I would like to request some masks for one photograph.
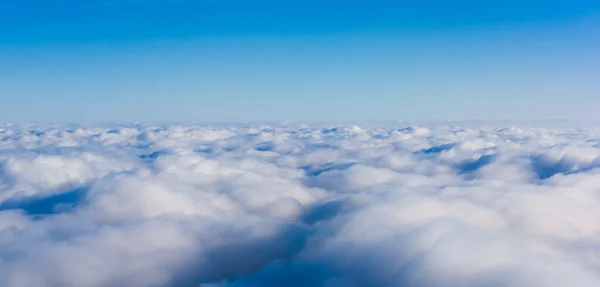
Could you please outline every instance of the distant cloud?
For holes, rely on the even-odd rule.
[[[597,250],[600,241],[600,130],[595,128],[573,128],[567,125],[541,128],[498,128],[471,123],[462,127],[449,123],[421,127],[387,124],[296,126],[288,123],[280,126],[215,127],[195,126],[74,127],[0,124],[0,286],[420,286],[600,286],[600,255]]]

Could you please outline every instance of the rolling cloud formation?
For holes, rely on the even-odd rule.
[[[567,127],[488,127],[478,124],[459,126],[450,123],[425,127],[382,124],[315,126],[287,125],[261,126],[159,126],[85,127],[0,124],[0,286],[134,286],[327,286],[461,287],[465,286],[592,287],[600,285],[600,129]]]

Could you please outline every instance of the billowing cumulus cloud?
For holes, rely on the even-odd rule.
[[[0,286],[236,286],[397,286],[401,287],[470,286],[600,286],[600,129],[544,123],[505,128],[473,123],[406,126],[390,123],[357,125],[191,126],[142,126],[85,127],[0,124]]]

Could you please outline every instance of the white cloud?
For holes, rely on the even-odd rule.
[[[3,125],[0,130],[0,286],[462,286],[600,286],[600,168],[600,141],[598,130],[567,127],[480,127],[472,123],[464,127],[432,125],[427,127],[382,125],[296,126],[209,127],[185,126],[71,127],[63,126]]]

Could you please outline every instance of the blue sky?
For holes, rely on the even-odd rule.
[[[494,1],[411,1],[223,0],[98,0],[76,1],[6,0],[0,3],[0,121],[31,122],[64,122],[193,121],[197,122],[307,120],[391,120],[480,119],[599,118],[600,92],[600,1]]]

